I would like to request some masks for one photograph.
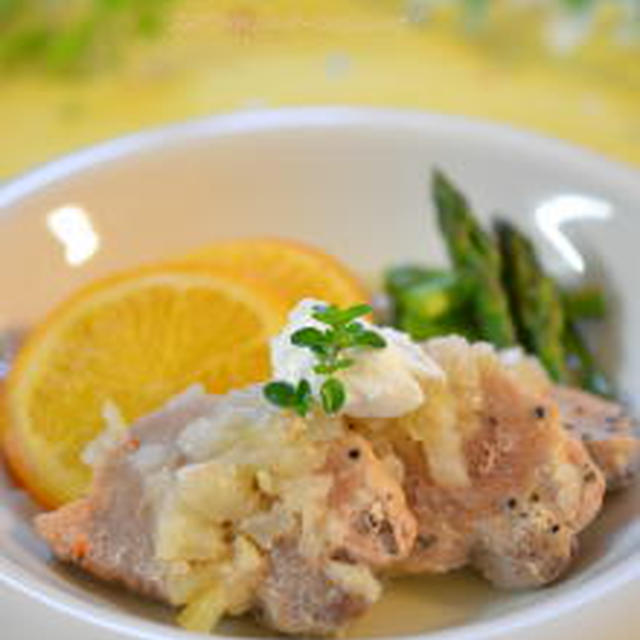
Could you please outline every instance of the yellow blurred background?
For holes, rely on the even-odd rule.
[[[640,39],[630,38],[620,17],[624,3],[599,3],[587,14],[570,16],[544,2],[521,0],[516,10],[513,2],[488,2],[482,19],[461,11],[460,3],[380,0],[276,0],[268,3],[254,0],[175,0],[166,3],[161,26],[153,37],[128,36],[110,63],[78,73],[56,73],[35,64],[0,68],[0,179],[74,148],[141,128],[218,112],[306,104],[349,104],[407,107],[465,115],[514,124],[586,146],[622,161],[640,165]]]

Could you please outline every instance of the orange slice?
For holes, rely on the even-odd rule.
[[[164,401],[197,381],[217,393],[269,377],[267,341],[285,322],[287,307],[280,297],[255,280],[198,265],[160,265],[127,272],[98,282],[79,292],[55,311],[34,332],[21,351],[9,377],[6,401],[9,422],[4,434],[5,450],[14,473],[42,504],[53,507],[80,496],[86,490],[91,474],[79,457],[88,443],[104,428],[101,412],[107,400],[116,404],[128,422],[160,406]]]
[[[186,260],[231,270],[252,279],[262,281],[281,296],[291,308],[301,299],[309,297],[321,299],[339,306],[349,306],[367,301],[369,296],[365,288],[355,275],[335,258],[319,249],[297,242],[273,238],[251,238],[218,243],[194,252],[185,257]]]

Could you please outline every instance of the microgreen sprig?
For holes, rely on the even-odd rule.
[[[302,379],[297,386],[284,381],[276,381],[268,383],[264,388],[264,395],[271,403],[279,407],[292,409],[301,416],[305,416],[311,407],[312,399],[311,387],[307,379]]]
[[[346,403],[346,391],[344,385],[334,374],[353,365],[355,361],[344,353],[346,349],[365,348],[378,349],[386,347],[386,342],[380,334],[368,328],[356,319],[371,313],[371,306],[363,304],[344,309],[333,306],[316,306],[311,317],[328,327],[324,329],[310,326],[301,328],[292,334],[290,340],[293,345],[308,349],[316,356],[317,362],[313,368],[314,373],[326,376],[319,390],[320,402],[324,411],[331,415],[337,413]],[[311,386],[305,378],[296,385],[283,381],[269,382],[264,389],[265,397],[273,404],[282,408],[292,409],[302,416],[307,414],[313,403]]]

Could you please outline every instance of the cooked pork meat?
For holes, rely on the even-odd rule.
[[[604,473],[609,491],[627,486],[640,468],[640,440],[631,419],[618,404],[577,389],[557,386],[553,390],[552,397],[559,407],[565,428],[584,443],[597,465]]]
[[[578,536],[601,509],[606,477],[612,487],[624,484],[638,463],[638,446],[629,421],[616,406],[575,390],[554,388],[534,360],[497,354],[489,345],[453,337],[431,340],[420,347],[429,364],[418,379],[424,401],[417,410],[387,418],[328,416],[317,410],[304,418],[265,403],[260,387],[216,397],[192,390],[125,431],[119,419],[87,450],[97,462],[93,485],[88,497],[37,518],[36,527],[60,559],[78,564],[96,575],[184,609],[191,628],[209,628],[220,615],[250,612],[271,628],[293,634],[333,634],[366,610],[380,595],[379,573],[439,573],[470,565],[498,587],[514,589],[536,587],[553,581],[566,570],[578,546]],[[204,601],[211,611],[211,617],[194,625],[192,617],[202,613]]]
[[[184,403],[150,415],[142,419],[134,426],[125,440],[117,445],[105,456],[96,470],[90,495],[55,511],[38,516],[35,522],[37,530],[49,544],[56,556],[62,560],[77,564],[89,572],[105,580],[119,582],[142,594],[162,600],[169,601],[162,562],[155,558],[153,546],[154,513],[151,500],[145,493],[145,476],[162,467],[171,470],[178,467],[182,458],[175,446],[176,438],[185,425],[210,410],[213,404],[212,397],[197,396]],[[155,451],[158,455],[146,467],[141,467],[139,451],[142,441],[145,445],[144,452]]]
[[[344,626],[345,622],[362,615],[379,595],[380,586],[366,567],[305,557],[300,552],[295,540],[283,539],[277,543],[269,555],[269,568],[266,579],[259,586],[254,611],[262,622],[275,629],[292,634],[310,634],[325,635],[334,633]]]
[[[401,486],[389,473],[376,457],[369,443],[360,436],[354,435],[335,441],[329,452],[326,467],[334,479],[333,486],[328,498],[327,508],[334,514],[335,521],[340,523],[344,533],[341,537],[342,543],[333,552],[335,558],[341,558],[350,562],[363,562],[376,569],[388,566],[407,556],[413,547],[416,534],[416,522],[407,507],[405,496]]]
[[[608,490],[615,490],[627,486],[640,468],[640,439],[637,426],[621,405],[617,403],[576,388],[554,385],[545,371],[534,358],[523,355],[519,349],[505,351],[500,355],[528,386],[542,395],[548,395],[559,408],[563,424],[566,430],[583,442],[597,465],[605,475]]]
[[[324,468],[333,476],[333,485],[325,505],[335,533],[334,542],[322,553],[316,556],[302,553],[296,538],[286,537],[278,540],[268,554],[268,569],[266,578],[259,586],[254,610],[263,622],[275,629],[293,634],[330,634],[344,626],[345,622],[364,613],[379,595],[380,586],[370,570],[387,567],[408,555],[413,546],[416,530],[415,519],[407,507],[402,489],[375,457],[370,445],[360,436],[350,435],[331,443]]]
[[[283,434],[294,433],[294,444],[284,438],[278,451],[266,451],[276,464],[254,479],[242,505],[230,504],[230,520],[221,523],[225,537],[241,533],[256,544],[264,560],[255,572],[254,588],[226,609],[234,613],[252,610],[273,628],[291,633],[324,634],[336,632],[353,618],[363,613],[379,595],[379,585],[370,570],[385,567],[408,555],[415,539],[416,521],[407,507],[401,486],[376,457],[365,439],[340,427],[331,439],[310,441],[300,418],[265,409],[268,415],[262,433],[268,438],[281,427]],[[98,464],[89,496],[36,519],[36,527],[60,559],[75,563],[105,580],[117,581],[138,592],[176,605],[188,600],[181,582],[174,585],[174,576],[209,568],[212,581],[222,561],[213,552],[216,530],[217,497],[175,509],[175,496],[182,483],[197,480],[188,497],[204,489],[198,478],[208,463],[202,458],[205,447],[222,445],[198,440],[207,421],[215,429],[215,421],[247,410],[260,396],[254,393],[250,399],[196,395],[182,399],[139,421],[119,442],[106,451]],[[268,447],[269,443],[259,438],[244,447],[244,454],[263,455],[251,447]],[[226,436],[241,433],[246,425],[234,423]],[[301,456],[301,465],[287,459],[287,453]],[[228,452],[228,442],[216,454],[223,459]],[[277,476],[277,465],[294,467]],[[305,461],[310,444],[318,454]],[[280,500],[278,483],[288,487]],[[203,510],[203,517],[196,516],[191,507]],[[185,440],[185,430],[191,429],[193,437]],[[215,477],[203,478],[215,487]],[[231,583],[243,580],[231,574]]]
[[[577,535],[595,516],[601,507],[605,480],[582,444],[565,432],[557,407],[548,397],[530,391],[516,371],[505,367],[487,345],[470,345],[458,337],[432,340],[424,347],[448,375],[444,383],[433,382],[427,389],[427,403],[411,416],[377,423],[370,436],[379,442],[390,440],[405,466],[404,489],[418,522],[418,534],[412,556],[398,564],[397,570],[412,572],[443,572],[470,564],[478,569],[495,585],[505,588],[525,588],[539,586],[554,580],[565,570],[577,547]]]

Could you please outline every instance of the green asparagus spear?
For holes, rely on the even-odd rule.
[[[421,341],[440,336],[447,336],[453,334],[461,335],[472,341],[478,339],[474,333],[474,328],[469,326],[464,317],[452,317],[430,320],[425,320],[424,318],[410,314],[404,314],[398,324],[399,329],[409,334],[412,340],[417,341]]]
[[[464,304],[466,297],[466,288],[461,280],[452,273],[444,277],[417,284],[400,293],[398,297],[398,304],[401,310],[428,319],[433,319],[456,314]]]
[[[538,356],[552,378],[558,382],[567,382],[569,377],[566,362],[566,356],[564,344],[565,316],[562,295],[552,279],[545,275],[539,263],[532,244],[528,238],[507,221],[497,221],[495,227],[503,260],[503,280],[509,296],[511,308],[518,332],[520,341],[526,349]]]
[[[525,347],[537,355],[555,381],[578,385],[591,392],[606,396],[612,395],[612,387],[604,373],[600,370],[577,326],[578,312],[584,316],[588,310],[594,316],[596,311],[604,313],[603,297],[599,289],[583,290],[581,304],[571,303],[571,295],[563,295],[555,283],[543,271],[530,240],[509,223],[501,220],[496,226],[504,262],[504,277],[521,340]]]
[[[393,308],[394,325],[410,334],[414,340],[421,340],[436,336],[457,333],[472,339],[477,339],[477,331],[470,320],[469,305],[471,291],[468,281],[453,271],[430,269],[415,265],[403,265],[390,268],[385,275],[385,288],[391,299]]]
[[[500,348],[511,346],[516,343],[516,334],[509,310],[508,301],[501,282],[501,259],[500,254],[491,236],[478,224],[465,198],[448,180],[442,173],[436,170],[433,174],[432,187],[434,201],[437,209],[439,224],[448,246],[448,250],[456,271],[469,279],[473,284],[473,316],[481,338],[490,341]]]
[[[456,311],[466,304],[469,297],[469,285],[465,279],[454,272],[442,270],[430,269],[414,266],[402,266],[389,269],[385,277],[385,289],[392,299],[398,311],[402,312],[409,311],[428,318],[436,318]]]
[[[422,284],[448,278],[452,273],[446,270],[429,268],[413,264],[402,264],[393,266],[386,270],[384,276],[385,289],[389,295],[395,298],[400,296],[412,287]]]
[[[582,319],[601,319],[605,317],[607,309],[606,300],[603,290],[596,285],[588,285],[578,289],[565,292],[565,308],[567,313],[573,318],[577,320]]]

